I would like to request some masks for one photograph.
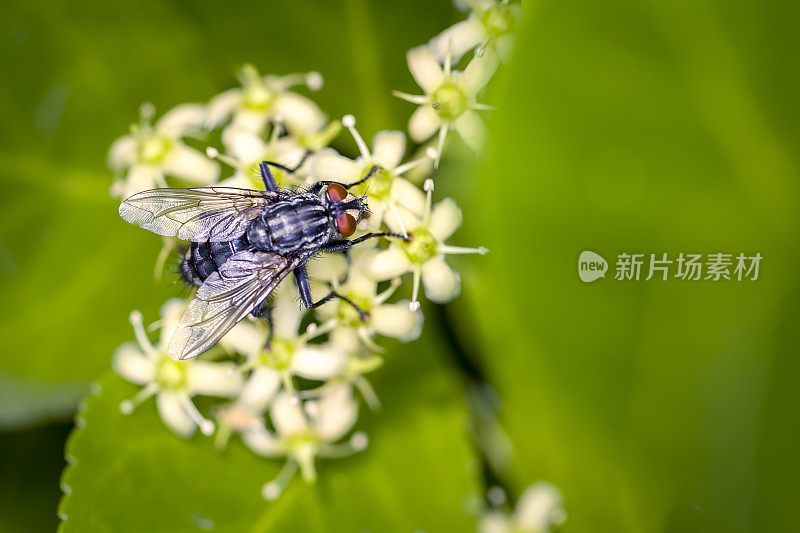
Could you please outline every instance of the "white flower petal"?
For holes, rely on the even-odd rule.
[[[307,98],[298,94],[291,92],[287,92],[280,95],[275,104],[275,111],[292,134],[300,134],[317,132],[325,126],[326,122],[326,116],[314,102]]]
[[[242,432],[241,437],[246,446],[259,455],[267,457],[275,457],[283,455],[284,451],[280,441],[268,430],[263,426],[259,426]]]
[[[272,316],[274,332],[277,337],[287,339],[291,339],[297,336],[304,311],[305,311],[297,300],[296,285],[293,281],[287,281],[277,295],[273,302]]]
[[[345,369],[347,360],[345,354],[332,346],[317,346],[308,345],[298,350],[295,354],[291,366],[294,373],[304,378],[316,380],[325,380],[342,373]]]
[[[479,17],[473,14],[469,18],[454,25],[448,28],[437,36],[430,40],[429,45],[434,54],[440,62],[444,62],[445,58],[449,51],[453,63],[457,63],[462,56],[468,51],[474,48],[483,42],[486,38],[486,31]]]
[[[487,130],[483,121],[475,111],[467,110],[452,123],[454,128],[469,147],[474,151],[478,152],[484,144],[487,134]]]
[[[257,367],[246,381],[242,389],[238,398],[238,402],[256,412],[263,412],[274,398],[280,388],[281,380],[279,373],[272,369],[264,367]]]
[[[419,218],[423,216],[426,204],[426,198],[424,193],[416,186],[406,179],[398,177],[393,180],[390,191],[390,196],[394,202]]]
[[[350,430],[357,420],[358,405],[353,398],[350,386],[341,383],[330,390],[318,400],[315,428],[319,436],[326,441],[332,442],[337,440]]]
[[[189,437],[194,433],[196,425],[183,406],[184,397],[183,393],[171,391],[162,391],[158,393],[156,400],[159,415],[162,420],[172,431],[181,436],[185,437]]]
[[[186,307],[186,301],[180,298],[171,298],[161,306],[159,313],[161,318],[160,323],[160,327],[161,331],[160,336],[160,341],[169,340],[177,327],[181,316]]]
[[[409,134],[414,141],[420,143],[431,137],[442,125],[442,121],[438,114],[430,104],[420,106],[415,110],[410,118],[408,126],[409,130]]]
[[[272,112],[246,108],[244,109],[238,109],[234,115],[232,123],[227,127],[242,130],[250,131],[256,134],[260,134],[263,132],[267,122],[273,116]]]
[[[432,50],[427,46],[423,45],[412,49],[407,54],[407,58],[409,69],[416,82],[423,89],[426,94],[430,94],[440,87],[444,80],[444,73]]]
[[[470,61],[464,71],[457,77],[457,84],[464,92],[468,96],[474,96],[483,88],[495,72],[499,64],[499,58],[496,52],[488,48],[482,56],[474,56]]]
[[[249,321],[243,320],[236,325],[224,336],[220,342],[227,349],[246,356],[249,359],[257,356],[262,350],[267,339],[267,332],[262,328]]]
[[[361,343],[358,337],[358,333],[353,328],[337,328],[330,333],[330,343],[337,347],[341,351],[347,354],[352,354],[357,352],[361,346]]]
[[[309,427],[305,416],[302,410],[302,405],[297,401],[287,392],[281,392],[276,397],[270,410],[270,417],[278,433],[283,436],[292,435],[306,431]]]
[[[499,57],[502,62],[506,63],[510,60],[515,44],[515,34],[508,34],[498,37],[496,40],[494,46],[497,51]]]
[[[206,128],[213,129],[220,125],[224,122],[232,115],[242,98],[242,93],[241,89],[235,88],[226,91],[212,98],[207,107]]]
[[[430,221],[428,225],[428,229],[432,236],[439,241],[443,241],[449,238],[461,224],[462,220],[462,214],[460,209],[456,203],[452,198],[445,198],[434,206],[431,212]]]
[[[238,393],[242,386],[242,379],[241,374],[234,363],[215,363],[195,360],[188,363],[181,363],[187,365],[186,372],[187,388],[193,393],[209,396],[232,397]]]
[[[158,121],[155,126],[155,130],[161,135],[171,138],[178,138],[202,128],[207,116],[205,106],[198,104],[183,104],[175,107],[163,115]]]
[[[313,171],[313,175],[319,179],[329,179],[347,183],[355,181],[361,178],[361,165],[339,154],[333,148],[326,148],[318,152],[314,160]]]
[[[269,150],[265,141],[258,135],[250,131],[231,128],[226,128],[223,133],[222,140],[228,154],[233,156],[239,161],[245,164],[250,164],[259,162],[265,157]]]
[[[370,311],[371,324],[375,331],[382,335],[396,338],[404,342],[410,341],[419,337],[422,328],[423,318],[421,311],[411,311],[408,302],[404,301],[393,304],[388,304],[377,306]]]
[[[328,282],[342,280],[346,273],[348,266],[347,261],[344,255],[340,253],[331,253],[316,257],[307,263],[308,272],[311,278]]]
[[[544,481],[540,481],[530,486],[520,497],[514,514],[516,525],[526,531],[548,531],[552,525],[558,525],[564,521],[565,517],[562,496],[556,487]]]
[[[196,184],[206,185],[216,181],[220,173],[220,169],[217,163],[206,158],[204,154],[177,141],[170,149],[163,163],[164,170],[168,174]]]
[[[113,356],[112,361],[112,367],[115,372],[126,380],[136,384],[142,385],[153,380],[154,374],[154,364],[152,360],[142,353],[137,344],[130,343],[125,343],[118,347]]]
[[[428,261],[423,265],[421,279],[427,298],[436,303],[444,303],[453,299],[460,293],[460,277],[446,262],[443,255],[439,255]]]
[[[108,157],[108,164],[110,168],[116,172],[131,166],[136,162],[137,154],[137,143],[135,139],[132,135],[125,135],[114,141],[109,150]]]
[[[127,197],[142,191],[155,188],[159,181],[163,179],[163,173],[161,169],[152,165],[140,164],[135,164],[128,172],[125,178],[123,188],[123,197]]]
[[[395,246],[391,246],[387,249],[379,252],[372,257],[368,270],[370,276],[377,280],[383,280],[395,278],[409,271],[411,264],[407,256],[402,250]]]
[[[513,525],[509,517],[505,514],[501,512],[489,512],[481,517],[478,528],[479,533],[512,533],[513,529]]]
[[[398,166],[404,155],[406,142],[405,135],[399,131],[380,131],[373,137],[373,147],[372,151],[373,161],[386,169],[391,170]]]

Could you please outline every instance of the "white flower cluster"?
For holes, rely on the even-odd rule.
[[[566,517],[561,493],[556,487],[546,481],[538,481],[527,488],[518,499],[516,507],[511,513],[498,509],[493,509],[484,513],[479,523],[479,533],[547,533],[564,522]],[[492,487],[489,491],[489,498],[493,505],[501,506],[505,502],[505,492],[498,487]]]
[[[461,211],[451,198],[432,204],[433,182],[428,176],[421,190],[406,174],[411,170],[432,173],[451,128],[476,150],[484,136],[484,126],[475,111],[488,108],[475,100],[510,47],[510,30],[519,17],[519,4],[477,1],[468,18],[407,55],[410,71],[426,94],[422,96],[399,95],[420,105],[409,120],[411,139],[420,144],[439,133],[436,146],[422,146],[419,156],[405,162],[407,139],[401,131],[378,131],[370,147],[357,131],[351,114],[330,123],[315,102],[295,91],[300,85],[313,91],[323,86],[320,73],[263,76],[250,64],[240,70],[241,87],[225,91],[205,104],[181,104],[154,122],[153,105],[142,105],[140,122],[110,147],[109,164],[116,176],[110,193],[118,199],[153,187],[212,185],[263,189],[257,166],[263,160],[275,161],[296,171],[273,170],[279,187],[306,187],[324,178],[352,184],[376,165],[380,168],[371,179],[353,189],[354,195],[365,195],[372,215],[361,223],[355,236],[384,228],[408,236],[408,240],[368,241],[343,254],[328,254],[308,264],[315,292],[322,295],[333,289],[368,313],[364,319],[349,304],[336,299],[311,312],[300,308],[292,282],[283,283],[273,294],[271,318],[274,337],[263,319],[248,317],[200,360],[172,361],[166,348],[187,301],[173,298],[161,310],[159,342],[151,342],[138,310],[130,315],[138,344],[124,344],[114,353],[113,368],[121,377],[143,387],[135,397],[120,404],[121,411],[129,415],[139,403],[154,395],[161,419],[176,434],[189,438],[197,428],[223,448],[234,433],[256,454],[286,460],[282,473],[262,487],[265,499],[277,498],[297,468],[308,482],[315,479],[315,458],[344,456],[367,446],[367,435],[353,429],[358,417],[357,392],[373,410],[380,404],[365,375],[382,365],[380,336],[410,341],[420,336],[423,318],[418,299],[420,284],[430,301],[446,302],[458,295],[461,281],[445,260],[447,254],[486,253],[486,249],[457,247],[445,243],[461,224]],[[328,146],[344,126],[350,132],[359,154],[352,160]],[[412,274],[411,300],[398,301],[393,297],[406,273]],[[199,395],[226,399],[212,406],[208,418],[192,402]],[[459,57],[473,47],[477,52],[460,73],[454,69]],[[206,145],[208,139],[220,139],[222,149]],[[158,263],[177,243],[168,241]]]

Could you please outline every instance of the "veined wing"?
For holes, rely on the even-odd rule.
[[[171,358],[176,360],[194,358],[212,346],[238,322],[260,305],[291,269],[301,264],[303,258],[291,259],[275,254],[245,250],[232,255],[219,269],[205,280],[184,312],[169,345],[168,351]]]
[[[250,222],[262,212],[265,207],[277,199],[277,193],[228,187],[205,187],[203,188],[165,188],[149,190],[138,193],[123,201],[119,209],[120,216],[128,222],[136,224],[159,235],[200,242],[205,241],[221,242],[237,238],[246,230]]]

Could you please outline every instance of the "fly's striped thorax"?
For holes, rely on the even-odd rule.
[[[274,204],[267,209],[262,216],[266,231],[266,246],[269,250],[283,255],[297,252],[302,250],[311,251],[327,242],[333,234],[328,214],[325,208],[315,195],[298,195],[285,201]]]

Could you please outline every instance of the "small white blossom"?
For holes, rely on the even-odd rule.
[[[439,61],[444,61],[448,54],[452,55],[452,60],[456,62],[468,51],[477,48],[476,52],[479,56],[488,49],[494,49],[504,62],[508,59],[513,48],[514,38],[513,33],[523,16],[522,6],[517,3],[511,3],[506,0],[502,1],[490,0],[471,0],[467,2],[472,11],[466,20],[457,23],[430,40],[429,45]]]
[[[274,500],[279,496],[299,466],[303,478],[308,482],[316,481],[315,457],[341,457],[364,449],[367,444],[366,434],[355,432],[345,444],[334,444],[350,431],[357,419],[358,406],[352,395],[350,386],[340,385],[330,389],[318,399],[299,402],[287,392],[279,393],[270,410],[270,418],[275,428],[275,434],[263,426],[257,426],[242,433],[243,442],[254,452],[266,457],[285,457],[288,461],[275,479],[263,486],[262,493],[267,500]]]
[[[471,148],[476,151],[482,146],[486,133],[486,127],[476,111],[491,108],[477,102],[476,96],[492,76],[498,65],[498,58],[496,53],[489,51],[481,56],[474,56],[463,72],[451,70],[450,55],[446,56],[443,68],[439,63],[433,51],[427,45],[411,49],[407,55],[408,65],[413,77],[426,94],[412,95],[396,91],[392,93],[405,100],[420,105],[411,116],[408,126],[411,137],[417,142],[423,142],[439,131],[437,156],[440,157],[448,131],[453,128]]]
[[[371,340],[375,334],[396,338],[404,342],[416,339],[421,333],[423,318],[419,310],[412,310],[407,303],[386,303],[399,284],[395,282],[381,293],[377,293],[377,282],[368,275],[367,269],[371,265],[377,250],[370,248],[360,248],[351,252],[351,263],[346,281],[342,283],[333,282],[334,290],[354,303],[367,313],[366,319],[362,318],[352,305],[340,299],[333,300],[320,307],[318,312],[323,322],[319,329],[326,331],[344,329],[351,329],[355,331],[362,342],[376,352],[382,349]]]
[[[131,133],[116,140],[109,149],[108,162],[116,177],[111,189],[112,195],[116,197],[126,197],[141,191],[158,187],[166,187],[165,175],[173,176],[195,185],[206,185],[215,181],[220,173],[218,163],[209,160],[201,153],[183,143],[181,138],[198,134],[207,114],[203,106],[195,104],[186,104],[180,105],[167,112],[153,126],[151,122],[155,112],[152,105],[144,104],[140,111],[141,118],[140,123],[131,126]]]
[[[269,329],[263,322],[243,321],[236,325],[221,341],[223,346],[245,356],[248,360],[241,369],[253,371],[243,388],[238,401],[257,410],[263,410],[270,402],[282,384],[291,394],[295,394],[292,377],[296,375],[310,380],[324,380],[342,372],[346,364],[346,355],[332,344],[311,344],[307,342],[318,332],[313,328],[298,336],[298,331],[304,312],[293,298],[294,287],[288,283],[285,288],[280,288],[274,302],[271,315],[274,336],[267,347]]]
[[[427,194],[426,209],[421,219],[410,228],[411,239],[407,242],[399,240],[393,240],[388,249],[378,252],[371,260],[368,270],[375,279],[381,280],[397,278],[408,272],[413,272],[412,308],[417,308],[419,304],[417,299],[420,282],[424,288],[426,296],[431,300],[438,303],[444,303],[456,297],[460,291],[460,277],[445,261],[445,255],[456,254],[487,253],[485,248],[467,248],[448,245],[444,241],[448,239],[461,224],[462,218],[460,210],[454,201],[447,197],[431,209],[431,195],[434,183],[429,179],[424,183]]]
[[[385,217],[394,217],[402,232],[404,218],[415,215],[420,216],[424,207],[424,194],[401,175],[437,156],[431,148],[423,157],[401,164],[406,148],[406,137],[401,131],[380,131],[373,137],[373,148],[371,152],[355,126],[355,119],[351,114],[342,118],[342,124],[348,128],[358,147],[360,154],[355,160],[348,159],[332,149],[322,150],[314,160],[314,174],[321,179],[333,179],[346,183],[353,183],[367,175],[374,166],[380,166],[379,170],[366,182],[350,190],[357,196],[366,195],[371,214],[367,222],[367,228],[377,231]]]
[[[553,527],[561,525],[566,519],[566,514],[563,507],[563,499],[558,489],[550,483],[540,481],[532,485],[520,496],[515,511],[510,514],[497,510],[488,511],[481,518],[478,529],[480,533],[548,533]]]
[[[199,394],[207,396],[234,397],[242,387],[242,380],[232,363],[216,363],[194,360],[174,361],[167,355],[167,347],[185,305],[181,299],[171,299],[162,307],[160,324],[161,332],[159,341],[155,346],[151,343],[143,326],[142,315],[137,311],[132,312],[130,317],[138,344],[126,343],[119,347],[113,357],[112,366],[119,375],[129,381],[145,387],[132,399],[122,402],[119,409],[125,414],[130,414],[138,404],[155,394],[158,411],[165,424],[176,433],[185,437],[191,436],[197,426],[206,436],[214,431],[214,423],[204,418],[191,401],[192,396]]]
[[[216,128],[232,118],[230,127],[247,130],[259,134],[263,131],[268,121],[278,116],[287,128],[304,132],[321,130],[325,125],[325,116],[315,103],[307,98],[289,90],[293,86],[304,84],[314,91],[322,86],[322,78],[318,73],[298,74],[283,76],[261,76],[253,65],[247,64],[240,70],[239,77],[242,87],[228,90],[215,97],[209,102],[206,127],[210,129]]]

